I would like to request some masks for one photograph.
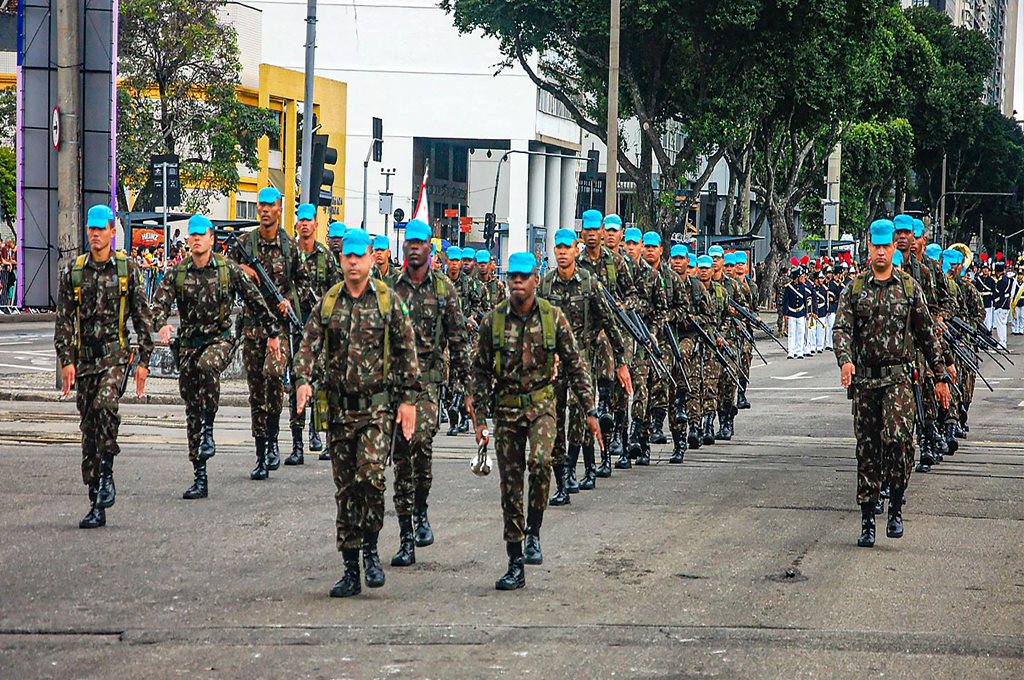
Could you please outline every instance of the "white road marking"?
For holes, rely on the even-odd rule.
[[[38,367],[26,364],[17,365],[13,364],[0,363],[0,367],[19,369],[24,369],[40,371],[51,371],[56,370],[52,367]]]
[[[1017,407],[1020,408],[1024,407],[1024,401],[1020,401],[1022,402],[1018,403]]]
[[[822,396],[815,397],[810,399],[810,401],[816,401],[829,398],[829,395],[820,395]]]
[[[806,372],[801,371],[795,374],[788,376],[771,376],[771,379],[787,381],[793,380],[804,379],[808,379],[812,377]]]
[[[13,342],[0,342],[0,347],[14,346],[19,345],[24,345],[33,344],[29,341],[17,341]]]

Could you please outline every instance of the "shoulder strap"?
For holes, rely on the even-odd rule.
[[[865,283],[865,274],[861,273],[854,280],[852,286],[852,291],[855,296],[859,296],[863,290]]]
[[[187,273],[188,259],[186,258],[177,264],[175,271],[175,287],[178,298],[178,303],[180,304],[184,294],[184,286]]]
[[[214,252],[213,257],[218,273],[219,325],[223,326],[224,321],[228,314],[231,301],[229,279],[230,273],[228,265],[223,255]]]
[[[370,285],[372,286],[375,292],[378,305],[378,309],[384,321],[383,374],[385,381],[389,380],[390,356],[390,326],[392,318],[391,291],[383,281],[377,282],[371,281]]]
[[[556,339],[553,307],[549,301],[542,299],[538,299],[541,318],[542,330],[542,337],[546,353],[547,373],[548,380],[552,379],[554,375],[554,368],[556,344]]]
[[[606,264],[606,274],[608,278],[609,288],[614,292],[617,288],[617,271],[614,262],[614,258],[609,258]]]
[[[493,314],[491,337],[492,348],[494,355],[494,364],[495,374],[498,378],[502,375],[503,365],[503,355],[505,347],[505,331],[507,311],[509,302],[505,301],[496,307]]]
[[[76,309],[76,327],[75,332],[78,349],[78,355],[81,355],[82,340],[81,331],[81,315],[83,270],[88,258],[88,253],[77,255],[71,269],[71,280]]]
[[[541,297],[546,299],[550,298],[553,286],[553,279],[552,272],[547,272],[541,281]]]
[[[116,269],[119,282],[119,324],[118,328],[119,342],[122,349],[127,349],[128,345],[125,330],[125,322],[128,294],[129,281],[128,268],[128,260],[126,254],[122,251],[118,251],[114,253]]]

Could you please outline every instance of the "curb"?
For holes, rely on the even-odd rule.
[[[0,401],[32,402],[41,403],[74,403],[74,397],[62,398],[59,392],[53,391],[47,391],[43,392],[0,389]],[[184,406],[184,402],[179,396],[166,394],[148,395],[141,402],[127,392],[120,402],[123,404],[162,405],[169,405]],[[245,407],[249,405],[247,397],[236,395],[222,396],[218,406]]]
[[[56,319],[56,312],[42,312],[40,313],[26,313],[0,314],[0,324],[9,324],[39,322],[46,322],[53,323]]]

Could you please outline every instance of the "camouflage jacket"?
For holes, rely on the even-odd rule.
[[[407,269],[401,273],[393,289],[408,309],[416,346],[423,384],[439,383],[443,381],[442,366],[445,349],[447,348],[454,384],[464,384],[469,368],[469,338],[465,323],[458,305],[458,294],[447,276],[438,271],[428,270],[428,275],[419,285],[414,284]],[[443,290],[442,296],[436,293]]]
[[[123,328],[119,323],[121,315],[121,282],[117,272],[116,254],[112,252],[108,262],[96,263],[89,253],[82,268],[81,299],[77,303],[72,279],[73,262],[60,273],[57,299],[54,344],[61,366],[74,365],[78,376],[94,374],[128,362],[128,349],[122,346],[122,337],[125,344],[129,341],[127,323],[130,316],[137,338],[140,365],[148,366],[154,344],[152,338],[152,316],[138,266],[126,257],[127,284]]]
[[[369,400],[385,394],[388,400],[412,405],[416,395],[422,388],[414,334],[408,310],[397,294],[390,290],[390,312],[385,316],[380,313],[376,286],[384,285],[371,279],[359,298],[352,297],[344,283],[338,284],[313,308],[293,363],[294,385],[301,386],[321,376],[318,358],[323,354],[323,380],[317,380],[317,385],[327,393],[332,412],[364,412],[371,409],[345,407],[343,400]],[[336,299],[333,312],[328,319],[322,317],[324,303],[336,290]],[[388,375],[385,375],[385,354],[389,362]],[[385,345],[385,325],[388,329],[388,341]]]
[[[855,386],[871,389],[887,386],[908,380],[910,376],[901,369],[912,362],[916,351],[922,352],[926,362],[937,378],[945,377],[945,366],[937,334],[920,286],[906,273],[895,270],[889,280],[879,282],[868,272],[858,275],[863,283],[852,282],[841,294],[834,329],[834,343],[838,366],[853,362],[855,369]],[[880,371],[873,376],[870,371]]]
[[[602,245],[600,256],[595,260],[591,260],[586,250],[582,251],[576,260],[578,264],[597,276],[602,282],[625,307],[632,309],[638,304],[638,296],[632,267],[627,264],[627,259]]]
[[[314,305],[325,293],[342,280],[342,274],[338,260],[324,244],[318,241],[314,241],[314,249],[311,254],[303,251],[297,239],[292,243],[290,272],[292,277],[291,288],[293,293],[290,301],[303,323],[308,319]]]
[[[230,332],[231,323],[230,310],[237,293],[261,322],[268,327],[273,327],[276,316],[270,310],[256,286],[236,263],[226,260],[221,261],[228,269],[228,290],[220,290],[220,274],[213,255],[205,267],[198,268],[190,258],[179,263],[175,268],[168,271],[157,290],[153,301],[154,329],[158,330],[165,325],[172,312],[172,303],[176,302],[180,321],[177,333],[180,342],[187,346],[202,346],[220,337],[226,337]],[[179,277],[183,272],[184,276],[179,287]]]
[[[465,275],[465,273],[460,271],[458,278],[454,280],[449,278],[459,295],[459,306],[464,316],[468,319],[478,321],[484,316],[485,294],[484,289],[477,278]]]
[[[671,283],[666,280],[663,270],[668,267],[663,261],[657,270],[642,259],[633,265],[633,272],[635,288],[635,301],[633,309],[647,325],[649,330],[657,337],[657,330],[664,322],[669,312],[668,302],[671,292],[668,287]]]
[[[940,291],[937,283],[934,269],[929,265],[920,261],[912,254],[908,253],[905,258],[902,269],[914,279],[920,286],[930,313],[934,318],[939,315],[944,299],[944,286]]]
[[[726,278],[721,281],[711,281],[708,290],[710,301],[710,327],[709,334],[712,331],[723,334],[731,335],[730,329],[732,325],[730,320],[731,316],[728,302],[732,297],[731,286]]]
[[[291,280],[291,252],[295,247],[284,228],[279,225],[276,239],[266,241],[260,234],[258,228],[241,237],[241,241],[250,254],[257,258],[284,299],[291,301],[294,297]],[[242,322],[246,337],[255,338],[270,336],[270,326],[261,326],[256,313],[247,305],[243,305]],[[285,320],[277,313],[277,303],[274,298],[264,293],[265,302],[273,311],[279,331],[284,330]],[[232,259],[240,263],[241,259],[236,248],[231,253]]]
[[[967,280],[961,280],[960,287],[964,300],[964,307],[965,317],[962,319],[967,323],[972,324],[977,328],[982,328],[986,314],[982,295],[972,282]]]
[[[385,283],[392,288],[401,274],[391,262],[388,267],[388,273],[385,275],[382,274],[378,266],[374,265],[371,270],[371,276],[376,279]]]
[[[694,326],[698,325],[707,331],[711,329],[713,324],[711,298],[709,294],[697,277],[693,276],[680,277],[677,273],[678,285],[675,290],[675,301],[674,305],[676,318],[673,327],[677,335],[681,337],[693,337],[697,334]]]
[[[594,410],[594,393],[589,366],[584,362],[566,315],[556,306],[551,305],[554,328],[554,358],[545,347],[542,316],[539,301],[535,298],[532,308],[524,318],[512,310],[510,301],[505,303],[486,315],[480,327],[479,346],[473,362],[470,389],[475,404],[494,404],[494,419],[507,422],[525,419],[530,422],[543,415],[552,413],[556,406],[552,380],[556,358],[558,373],[578,399],[583,412]],[[501,371],[496,368],[496,351],[493,327],[495,315],[505,311],[504,347],[501,351]],[[518,398],[530,400],[528,405],[507,406],[507,400]]]
[[[489,280],[477,279],[484,291],[483,313],[489,312],[499,304],[507,299],[507,292],[504,284],[493,275]]]
[[[615,356],[620,358],[625,356],[626,348],[626,338],[623,334],[620,324],[601,292],[602,283],[587,270],[576,267],[572,276],[567,281],[561,277],[557,269],[546,272],[538,289],[538,296],[543,297],[561,310],[567,317],[581,352],[587,354],[588,348],[597,346],[599,332],[604,330],[612,346]],[[588,280],[590,284],[590,295],[586,293]]]
[[[944,277],[945,289],[947,294],[946,299],[946,304],[944,308],[944,318],[963,317],[965,308],[963,297],[961,291],[961,282],[957,281],[951,272]]]

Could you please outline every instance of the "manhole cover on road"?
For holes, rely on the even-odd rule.
[[[779,583],[793,583],[807,581],[808,577],[802,574],[799,569],[793,568],[789,568],[780,574],[772,574],[765,577],[769,580]]]

